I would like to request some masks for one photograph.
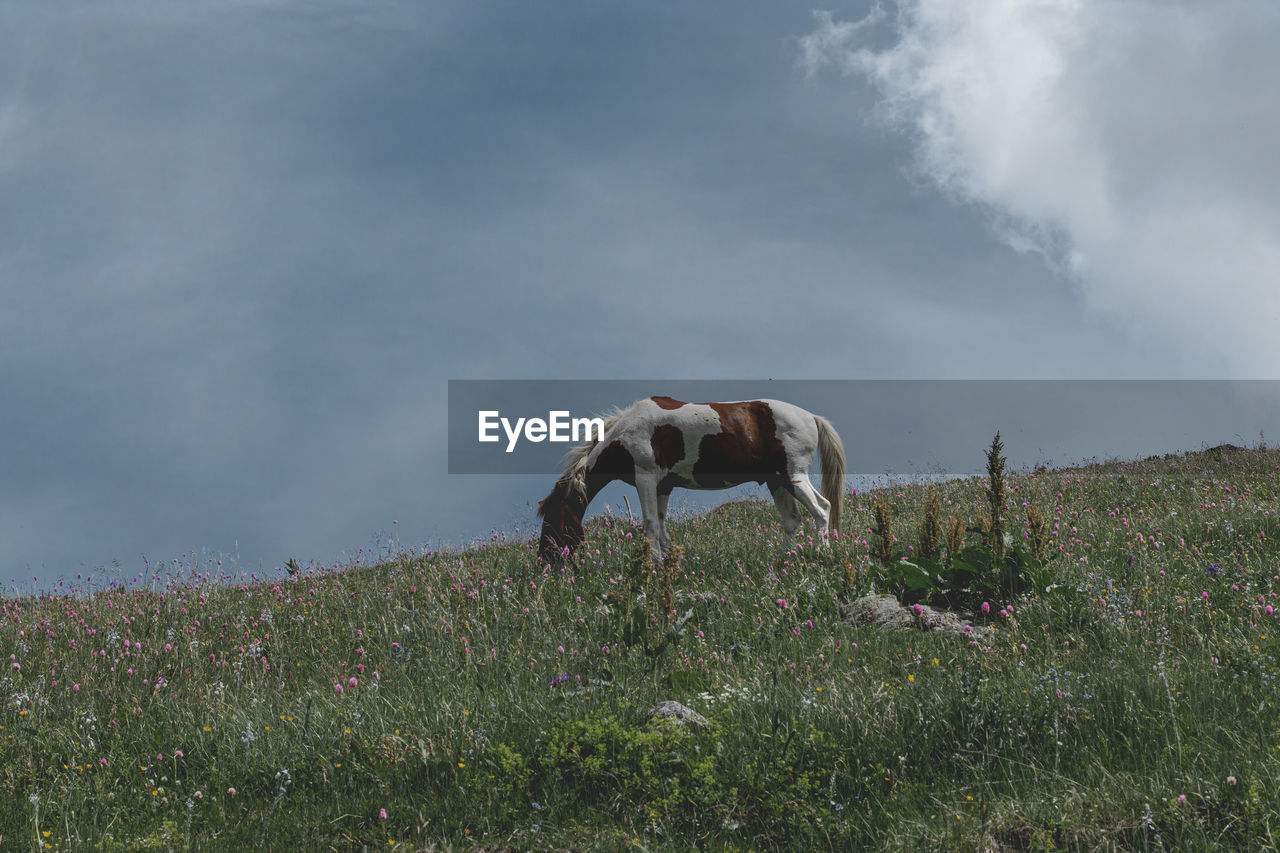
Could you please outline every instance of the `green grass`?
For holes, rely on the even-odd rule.
[[[838,598],[870,591],[872,493],[847,496],[846,536],[825,551],[805,544],[782,556],[772,503],[738,502],[673,525],[683,569],[670,591],[677,616],[693,611],[680,638],[653,652],[672,614],[655,613],[663,583],[637,575],[631,561],[639,528],[616,516],[593,522],[579,564],[549,571],[537,567],[533,544],[524,541],[249,583],[187,569],[181,578],[2,600],[0,662],[0,850],[690,850],[1268,850],[1280,825],[1280,544],[1280,453],[1247,449],[1007,475],[1005,530],[1021,537],[1030,503],[1046,517],[1056,590],[993,603],[984,640],[850,628],[839,619]],[[916,541],[927,487],[885,489],[899,546]],[[962,515],[971,526],[984,478],[938,484],[942,516]],[[706,730],[677,729],[645,718],[661,699],[677,699],[711,720]]]

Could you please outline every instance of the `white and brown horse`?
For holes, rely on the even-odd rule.
[[[661,396],[640,400],[606,418],[603,439],[583,443],[566,454],[564,470],[551,493],[539,503],[538,515],[543,521],[538,558],[552,563],[572,552],[583,540],[583,517],[588,504],[604,486],[617,479],[637,487],[645,532],[657,558],[670,548],[671,541],[665,527],[667,503],[673,488],[722,489],[753,481],[768,486],[780,513],[787,545],[801,525],[798,502],[803,504],[817,520],[817,536],[820,541],[839,530],[840,503],[844,484],[845,458],[840,438],[827,420],[791,404],[774,400],[693,404]],[[823,493],[816,492],[807,474],[816,452],[821,456]]]

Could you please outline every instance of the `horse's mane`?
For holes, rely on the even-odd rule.
[[[552,493],[560,492],[566,496],[571,491],[581,498],[586,498],[586,472],[590,454],[600,441],[594,437],[572,448],[565,455],[562,461],[562,472]],[[638,400],[626,409],[614,407],[603,414],[604,422],[604,436],[608,435],[618,421],[629,413],[644,400]],[[542,516],[541,505],[538,514]]]

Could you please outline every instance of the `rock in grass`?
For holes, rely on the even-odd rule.
[[[648,715],[648,719],[664,718],[670,721],[673,725],[681,726],[692,724],[699,727],[705,727],[710,724],[704,717],[681,703],[670,700],[666,700],[659,703]]]
[[[989,632],[989,628],[982,626],[972,626],[970,630],[965,629],[972,624],[970,614],[922,605],[918,615],[910,608],[902,606],[894,596],[867,595],[840,606],[841,617],[852,626],[870,626],[885,630],[917,629],[942,632],[959,636],[982,636]]]

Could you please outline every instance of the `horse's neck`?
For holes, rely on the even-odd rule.
[[[586,508],[599,492],[613,480],[600,478],[588,478],[582,503],[582,509],[585,513]]]

